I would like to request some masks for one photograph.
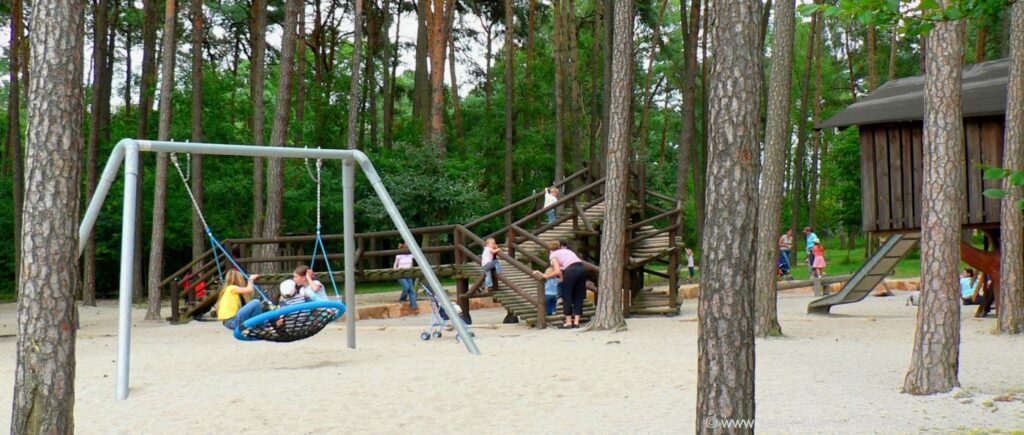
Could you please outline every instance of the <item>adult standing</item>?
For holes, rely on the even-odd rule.
[[[560,329],[578,328],[583,310],[583,304],[586,294],[586,283],[585,270],[582,262],[579,258],[568,246],[567,241],[561,240],[556,242],[552,242],[549,247],[549,261],[551,268],[548,273],[534,272],[535,276],[546,279],[562,275],[561,287],[563,295],[563,312],[566,318]]]
[[[793,243],[793,230],[789,229],[780,237],[778,242],[779,248],[780,257],[784,258],[787,265],[791,265],[791,254]]]
[[[815,257],[813,251],[814,243],[819,240],[818,236],[815,234],[810,226],[804,228],[803,232],[806,238],[805,250],[809,267],[813,268]]]
[[[416,292],[414,288],[414,279],[410,277],[403,277],[398,279],[398,281],[402,287],[402,291],[399,302],[403,302],[408,299],[412,310],[418,310]],[[412,253],[407,251],[408,247],[405,243],[401,243],[398,249],[405,252],[396,255],[393,269],[412,269],[414,266],[414,259]]]
[[[559,189],[555,187],[549,187],[545,188],[544,203],[544,209],[554,204],[558,201]],[[556,213],[554,208],[550,208],[546,213],[547,223],[550,224],[554,222],[556,218]]]

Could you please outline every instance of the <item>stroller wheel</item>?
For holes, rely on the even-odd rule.
[[[425,341],[429,340],[431,337],[429,333],[427,332],[423,332],[420,334],[420,338]]]
[[[442,337],[442,333],[439,331],[434,331],[432,335],[434,338],[438,338]]]
[[[474,337],[475,339],[475,333],[471,331],[469,331],[469,333],[470,337]]]

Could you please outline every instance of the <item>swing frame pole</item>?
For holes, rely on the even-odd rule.
[[[79,256],[84,252],[86,240],[91,236],[103,204],[123,163],[125,172],[120,269],[116,400],[127,400],[129,391],[131,319],[131,299],[133,275],[135,210],[138,199],[136,195],[141,152],[185,153],[230,156],[343,160],[343,197],[345,244],[345,285],[349,347],[355,348],[355,332],[354,321],[356,316],[354,266],[354,210],[355,164],[359,165],[412,254],[421,271],[438,298],[441,306],[453,321],[459,337],[471,354],[479,355],[480,351],[462,319],[457,313],[426,258],[387,191],[369,158],[360,150],[345,150],[275,147],[265,146],[157,141],[125,138],[119,141],[112,151],[79,227]]]

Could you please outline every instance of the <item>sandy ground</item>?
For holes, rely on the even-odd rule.
[[[358,322],[358,350],[346,350],[344,324],[333,325],[316,337],[292,344],[237,342],[219,323],[195,322],[181,327],[142,321],[144,310],[135,309],[130,400],[114,402],[115,381],[116,317],[113,302],[81,309],[82,325],[77,344],[76,428],[79,433],[397,433],[691,433],[695,428],[696,340],[695,302],[687,299],[682,316],[628,319],[629,330],[621,333],[589,333],[552,329],[539,331],[516,325],[486,325],[500,322],[504,312],[498,309],[474,311],[475,331],[482,356],[472,356],[449,335],[426,343],[417,338],[428,316]],[[832,317],[809,317],[803,313],[810,295],[783,295],[780,299],[780,320],[787,337],[757,342],[757,428],[765,433],[955,433],[978,429],[1021,430],[1024,426],[1024,337],[991,336],[994,319],[972,319],[973,309],[963,311],[960,380],[970,399],[948,394],[915,398],[899,392],[912,350],[915,308],[904,306],[905,294],[875,299],[836,308]],[[0,422],[9,422],[15,363],[15,304],[0,305],[0,394]],[[992,400],[1006,393],[1017,399],[1010,402]]]

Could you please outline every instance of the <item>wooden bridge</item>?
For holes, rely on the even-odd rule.
[[[533,270],[544,270],[547,266],[547,247],[553,240],[568,239],[588,270],[588,288],[596,294],[597,277],[600,272],[599,253],[605,211],[603,178],[592,180],[585,168],[555,185],[565,192],[556,203],[548,207],[543,206],[543,192],[539,192],[465,224],[417,228],[412,230],[439,277],[456,280],[456,296],[465,316],[470,319],[470,299],[488,297],[503,305],[509,311],[508,320],[515,318],[539,327],[562,319],[560,305],[554,316],[539,316],[545,309],[544,281],[532,275]],[[627,215],[630,221],[626,231],[627,271],[624,275],[623,305],[627,314],[675,314],[679,312],[677,275],[681,248],[677,233],[681,227],[681,211],[672,197],[646,190],[643,172],[631,175]],[[272,238],[225,239],[222,244],[234,254],[238,263],[249,269],[254,265],[272,273],[262,273],[261,283],[276,298],[276,285],[290,277],[295,264],[310,262],[308,250],[317,236],[303,235]],[[211,249],[166,278],[161,285],[171,296],[171,323],[185,322],[210,309],[220,288],[217,282],[202,300],[195,300],[193,290],[181,286],[182,277],[190,273],[193,282],[215,282],[218,278],[218,267]],[[392,281],[405,277],[420,278],[418,269],[390,269],[392,258],[406,251],[397,249],[400,239],[397,231],[356,233],[356,278],[358,282]],[[492,237],[506,242],[497,257],[503,262],[503,273],[497,275],[497,284],[491,293],[482,289],[484,280],[479,256],[485,240]],[[253,246],[270,243],[279,245],[279,257],[253,257]],[[643,285],[647,275],[668,280],[668,292],[652,292]],[[544,224],[541,220],[549,209],[560,210],[554,222]],[[326,244],[341,244],[342,234],[321,236]],[[587,301],[583,314],[588,317],[594,314],[594,305]],[[343,274],[339,268],[333,269],[335,282],[343,283]],[[340,264],[341,254],[329,254],[332,264]],[[219,258],[221,268],[230,267],[226,258]],[[178,307],[182,297],[188,301],[186,310]],[[325,273],[318,268],[318,274],[326,283]],[[488,228],[498,228],[487,233],[479,232]],[[513,221],[511,216],[524,216]]]

